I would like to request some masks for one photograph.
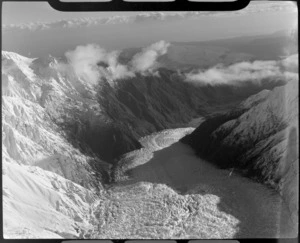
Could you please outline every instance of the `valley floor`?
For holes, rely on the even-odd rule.
[[[108,190],[109,200],[101,211],[106,213],[100,227],[105,236],[120,238],[234,238],[259,237],[263,238],[278,237],[281,230],[281,238],[290,234],[289,229],[292,228],[288,213],[283,202],[278,194],[262,185],[251,181],[227,170],[221,170],[198,158],[189,147],[177,141],[183,136],[192,131],[194,128],[183,128],[163,131],[141,139],[144,148],[130,153],[120,162],[119,182]]]

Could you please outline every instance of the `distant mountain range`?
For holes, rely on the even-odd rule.
[[[298,49],[297,42],[297,29],[281,31],[272,34],[257,36],[247,36],[201,42],[196,41],[192,42],[172,42],[167,54],[161,57],[161,61],[164,66],[168,68],[176,69],[180,68],[197,67],[205,68],[213,66],[219,63],[230,64],[241,61],[252,60],[271,60],[297,53]],[[66,36],[65,29],[57,29],[47,29],[44,31],[24,32],[5,32],[3,35],[2,45],[3,50],[15,52],[25,56],[38,57],[44,57],[50,54],[56,57],[62,57],[66,51],[73,49],[77,46],[86,43],[98,43],[102,37],[100,32],[96,29],[86,30],[86,33],[73,30]],[[127,49],[125,48],[122,55],[128,58],[142,48],[133,48]]]
[[[283,57],[298,53],[298,46],[297,42],[298,32],[297,28],[287,31],[280,31],[269,35],[237,37],[228,39],[224,39],[201,42],[172,42],[168,50],[167,54],[160,58],[161,65],[167,68],[177,70],[177,69],[208,68],[221,63],[224,65],[229,65],[237,62],[259,60],[277,60]],[[127,50],[125,49],[121,55],[125,60],[141,50],[138,48],[132,48]]]

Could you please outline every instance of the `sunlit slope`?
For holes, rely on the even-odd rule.
[[[92,227],[94,221],[93,214],[93,206],[99,197],[94,191],[83,187],[55,173],[44,170],[36,166],[29,166],[10,163],[3,161],[3,213],[4,225],[3,223],[4,238],[8,239],[12,238],[16,239],[25,238],[74,238],[83,237],[83,233]]]
[[[14,53],[2,52],[2,139],[3,193],[3,229],[5,238],[78,238],[82,233],[80,229],[84,230],[90,226],[90,211],[95,200],[103,190],[103,183],[106,179],[109,168],[108,164],[90,154],[84,153],[73,145],[65,138],[64,133],[55,121],[61,118],[61,114],[72,105],[64,103],[69,96],[77,97],[79,101],[80,95],[74,86],[58,73],[54,76],[50,68],[35,70],[32,67],[37,60],[26,58]],[[41,71],[49,71],[45,75],[41,75]],[[73,107],[80,104],[80,100],[77,104],[72,103]]]
[[[280,192],[289,207],[290,214],[296,226],[298,222],[298,191],[297,187],[299,178],[298,171],[298,126],[299,113],[298,100],[298,80],[293,80],[284,86],[278,87],[271,91],[264,91],[247,99],[236,109],[226,115],[216,116],[202,123],[193,133],[182,139],[183,142],[191,146],[199,156],[222,168],[229,169],[233,168],[243,175],[251,178],[261,183],[266,184]]]

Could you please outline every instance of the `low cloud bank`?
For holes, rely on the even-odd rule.
[[[241,83],[246,81],[250,81],[259,83],[262,79],[274,77],[281,77],[285,79],[297,78],[298,62],[298,54],[295,54],[279,61],[265,61],[243,62],[238,63],[228,66],[218,65],[209,69],[205,70],[199,70],[195,72],[191,72],[185,75],[185,81],[193,83],[197,85],[204,85],[233,84],[237,85]]]
[[[155,71],[159,66],[157,58],[167,53],[167,50],[170,44],[164,41],[160,41],[145,48],[139,53],[138,52],[126,66],[118,62],[120,52],[116,51],[108,52],[106,50],[95,44],[91,44],[84,46],[77,46],[73,51],[68,51],[65,55],[71,68],[72,68],[77,76],[82,78],[91,83],[96,84],[103,77],[113,80],[128,78],[133,77],[138,73],[145,75],[150,74],[154,74]]]
[[[164,41],[159,41],[142,50],[143,51],[139,53],[134,56],[131,63],[133,70],[144,73],[145,72],[151,72],[158,66],[157,59],[158,57],[163,55],[167,53],[168,48],[170,44]]]
[[[284,70],[290,72],[298,73],[299,64],[298,61],[298,54],[293,54],[295,55],[291,55],[283,59],[281,63],[282,63]]]
[[[65,55],[69,64],[61,64],[59,68],[70,71],[70,69],[79,77],[93,84],[97,84],[103,77],[110,81],[114,81],[134,77],[138,74],[145,75],[156,75],[159,66],[158,58],[167,53],[170,43],[163,41],[159,41],[143,49],[138,53],[134,55],[130,61],[126,64],[121,64],[119,61],[120,52],[116,51],[109,52],[95,44],[91,44],[83,46],[77,46],[73,51],[68,51]],[[211,68],[204,70],[198,70],[181,74],[184,81],[192,83],[196,85],[212,85],[229,84],[238,85],[250,81],[260,85],[261,80],[268,78],[281,78],[286,81],[298,78],[298,54],[294,54],[277,61],[273,60],[265,61],[241,62],[226,66],[219,64]]]

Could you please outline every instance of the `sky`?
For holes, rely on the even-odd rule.
[[[17,24],[40,21],[43,22],[48,22],[57,20],[62,19],[69,19],[85,17],[107,17],[117,15],[127,16],[136,14],[136,12],[91,12],[87,13],[77,12],[62,12],[54,10],[47,2],[3,2],[2,19],[3,24]],[[260,6],[265,5],[266,1],[252,1],[250,4],[251,6],[256,5]],[[278,21],[275,16],[274,17],[274,21]],[[256,14],[252,14],[254,19]]]
[[[158,41],[163,40],[171,42],[204,41],[244,36],[271,34],[279,31],[291,29],[297,27],[297,8],[295,4],[279,1],[252,1],[244,10],[225,12],[104,12],[62,12],[55,10],[46,2],[3,2],[2,8],[3,40],[3,49],[14,51],[28,55],[39,55],[48,51],[59,53],[77,46],[92,43],[97,43],[107,49],[120,49],[145,46]]]
[[[3,24],[17,24],[37,21],[46,22],[53,21],[61,19],[68,19],[86,17],[86,16],[91,17],[106,17],[118,14],[114,12],[100,12],[102,13],[94,12],[87,13],[75,12],[62,12],[55,10],[46,2],[3,2],[3,16],[2,18]],[[122,15],[133,15],[134,13],[123,12]]]

